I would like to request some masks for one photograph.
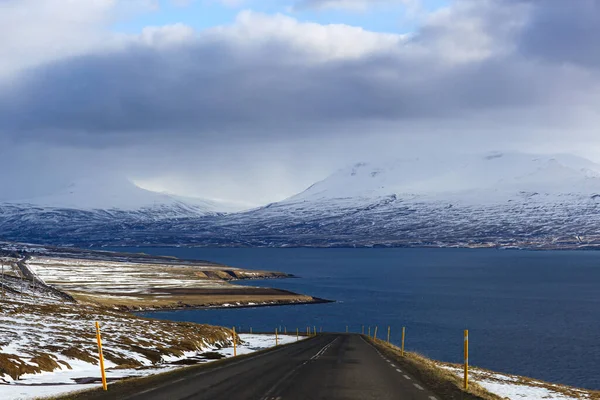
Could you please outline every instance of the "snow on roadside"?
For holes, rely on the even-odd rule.
[[[75,379],[88,378],[99,379],[100,373],[98,366],[88,363],[69,360],[72,370],[60,370],[52,372],[43,372],[39,374],[28,374],[21,377],[19,381],[8,384],[0,385],[0,398],[8,400],[25,400],[68,393],[98,387],[100,383],[75,384]],[[172,363],[186,359],[194,359],[200,363],[206,363],[214,360],[210,359],[195,359],[199,356],[204,352],[214,352],[220,354],[225,358],[233,357],[233,347],[222,347],[214,346],[195,352],[186,352],[184,357],[163,356],[163,363],[154,368],[132,369],[107,369],[107,376],[108,380],[129,377],[143,377],[183,367]],[[270,348],[275,346],[275,335],[259,334],[238,334],[243,343],[237,346],[237,354],[242,355]],[[302,336],[298,338],[294,335],[278,335],[278,345],[291,343],[307,338]]]
[[[505,399],[514,400],[577,400],[592,399],[592,395],[587,390],[549,383],[524,377],[500,373],[493,372],[473,367],[470,370],[470,381],[478,384],[490,392],[495,394]],[[463,372],[460,367],[439,362],[439,366],[452,372],[461,377]]]
[[[237,354],[241,355],[250,353],[273,347],[275,346],[275,335],[267,334],[239,334],[240,338],[244,343],[237,347]],[[296,335],[278,335],[278,345],[293,343],[297,341]],[[227,347],[216,351],[219,353],[227,357],[233,356],[233,347]],[[300,336],[297,340],[302,340],[306,338],[306,336]]]

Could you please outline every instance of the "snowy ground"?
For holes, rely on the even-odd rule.
[[[71,360],[72,370],[63,370],[38,374],[24,375],[19,381],[8,384],[0,385],[0,399],[12,400],[31,399],[38,397],[50,396],[97,387],[100,387],[100,383],[86,384],[75,384],[74,380],[80,378],[92,378],[99,379],[100,373],[98,366],[83,362],[75,363]],[[154,368],[142,369],[133,369],[107,370],[107,379],[137,376],[145,376],[171,370],[180,367],[169,363],[183,359],[181,357],[163,357],[164,363]],[[240,339],[244,342],[237,346],[237,355],[243,355],[275,346],[275,336],[259,334],[240,334]],[[219,348],[215,347],[203,349],[206,352],[215,352],[227,357],[233,357],[233,346]],[[296,335],[279,335],[278,344],[285,344],[297,341]],[[186,352],[186,358],[193,358],[203,352]],[[198,363],[213,361],[205,359]],[[299,340],[306,339],[301,336]]]
[[[152,260],[148,262],[131,262],[126,260],[86,259],[82,258],[36,255],[24,259],[23,263],[37,282],[42,282],[68,294],[80,302],[131,310],[138,309],[179,308],[197,306],[218,306],[222,305],[237,306],[302,302],[313,301],[310,296],[298,295],[280,290],[264,288],[256,288],[231,284],[231,280],[283,277],[287,275],[276,272],[244,270],[201,261],[186,264],[178,260],[163,260],[159,263]]]
[[[188,287],[207,288],[218,288],[229,285],[224,281],[213,279],[208,279],[203,275],[203,271],[215,271],[214,265],[188,265],[118,262],[82,259],[35,256],[27,260],[27,265],[33,273],[45,282],[67,292],[89,292],[115,296],[135,296],[135,294],[149,294],[154,287],[167,288],[184,288]]]
[[[553,384],[523,377],[493,372],[476,368],[470,369],[470,381],[475,382],[489,391],[503,398],[511,400],[572,400],[593,399],[592,394],[586,390]],[[462,378],[463,370],[459,367],[446,364],[442,364],[441,367],[452,371]]]

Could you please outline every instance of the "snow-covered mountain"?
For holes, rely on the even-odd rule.
[[[239,210],[232,205],[208,200],[178,196],[146,190],[123,178],[113,177],[101,177],[93,179],[78,180],[49,194],[31,198],[20,198],[2,201],[4,207],[23,208],[75,210],[100,212],[105,214],[130,212],[140,217],[145,216],[153,218],[195,217]]]
[[[298,246],[505,246],[560,248],[569,247],[595,247],[600,243],[600,165],[581,158],[567,155],[544,156],[516,153],[491,153],[487,154],[430,159],[403,159],[378,163],[358,163],[335,173],[304,191],[283,201],[245,212],[225,214],[208,213],[165,218],[132,218],[132,210],[125,217],[114,210],[91,223],[83,214],[62,216],[57,220],[55,216],[29,211],[10,214],[0,208],[0,235],[8,239],[79,244],[144,244]]]
[[[501,203],[527,192],[545,197],[573,193],[589,194],[600,191],[600,165],[581,158],[568,155],[539,156],[517,153],[491,153],[483,156],[473,155],[441,159],[402,159],[380,164],[374,163],[358,163],[335,173],[324,180],[315,184],[305,191],[280,203],[289,205],[301,202],[348,201],[355,204],[362,201],[369,201],[390,196],[407,199],[420,199],[424,201],[448,201],[475,205]]]

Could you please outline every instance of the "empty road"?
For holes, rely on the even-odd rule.
[[[439,400],[422,385],[383,356],[359,335],[347,334],[325,334],[249,358],[237,360],[216,368],[204,370],[195,370],[154,387],[147,387],[133,395],[121,397],[132,400],[156,400],[211,399],[244,400],[248,399],[267,400],[355,399],[360,400],[374,399]],[[107,395],[111,396],[110,387]]]

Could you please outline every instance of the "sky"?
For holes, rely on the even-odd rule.
[[[129,180],[148,189],[254,206],[281,200],[296,193],[348,164],[421,155],[445,157],[500,150],[540,153],[572,153],[600,162],[600,0],[10,0],[0,0],[0,185],[0,201],[46,195],[79,180]]]

